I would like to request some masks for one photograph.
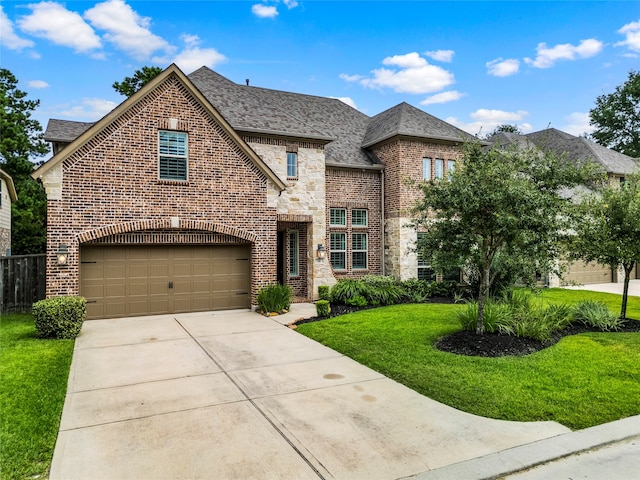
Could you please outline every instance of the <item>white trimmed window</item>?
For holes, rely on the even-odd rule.
[[[352,216],[351,219],[352,226],[357,227],[367,227],[367,209],[353,209],[351,213]]]
[[[295,152],[287,152],[287,178],[298,178],[298,154]]]
[[[161,130],[159,133],[159,178],[166,180],[178,180],[187,181],[188,140],[186,132],[168,131]]]
[[[418,250],[417,255],[418,264],[417,273],[417,278],[421,280],[436,281],[436,276],[431,267],[427,262],[424,257],[420,250]],[[421,239],[424,235],[424,233],[417,233],[418,245],[419,245]]]
[[[299,276],[299,232],[296,230],[291,230],[288,235],[289,239],[289,277],[295,277]]]
[[[431,180],[432,160],[431,158],[427,157],[423,158],[423,180]]]
[[[436,161],[435,168],[436,166],[435,174],[435,178],[438,179],[442,179],[444,175],[444,159],[441,159],[437,158]]]
[[[346,209],[338,208],[330,208],[330,226],[346,226]]]
[[[354,270],[361,269],[367,269],[367,259],[368,255],[367,244],[367,233],[352,233],[352,267]]]
[[[455,172],[456,164],[455,160],[448,160],[448,171],[451,173]]]
[[[330,259],[332,267],[337,270],[346,270],[346,233],[330,233]]]

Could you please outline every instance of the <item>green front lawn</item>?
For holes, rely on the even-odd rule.
[[[0,320],[0,413],[2,420],[0,431],[0,479],[45,478],[49,470],[66,392],[68,375],[73,352],[74,340],[44,340],[36,338],[33,318],[27,314],[3,315]]]
[[[519,421],[554,420],[573,429],[580,429],[639,414],[640,409],[640,333],[590,333],[567,337],[547,349],[528,356],[492,358],[466,357],[439,351],[432,346],[438,338],[461,329],[455,315],[462,305],[432,304],[394,306],[364,311],[318,322],[300,325],[297,331],[334,349],[433,399],[464,411],[491,418]],[[586,299],[603,300],[613,312],[619,312],[621,296],[563,289],[544,290],[542,296],[545,301],[571,303]],[[640,319],[640,297],[629,297],[628,317]]]

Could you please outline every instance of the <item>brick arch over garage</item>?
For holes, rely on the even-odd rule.
[[[134,221],[101,227],[81,233],[77,236],[79,244],[91,243],[103,238],[113,236],[142,231],[159,230],[189,230],[214,233],[231,236],[249,243],[254,243],[259,239],[256,234],[237,227],[200,220],[165,218]]]

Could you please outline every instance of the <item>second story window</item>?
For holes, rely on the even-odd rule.
[[[295,152],[287,152],[287,178],[298,178],[298,154]]]
[[[188,141],[186,132],[167,131],[161,130],[159,133],[159,178],[165,180],[187,180]]]
[[[444,161],[445,160],[437,158],[439,159],[436,159],[436,165],[435,178],[438,179],[442,179],[444,175]]]
[[[456,164],[455,160],[448,160],[448,171],[451,173],[455,172]]]
[[[352,226],[357,227],[367,227],[367,209],[353,209],[351,214],[352,218]]]
[[[427,181],[431,180],[431,176],[432,162],[431,158],[427,157],[423,158],[423,180]]]
[[[340,208],[330,208],[330,226],[346,226],[346,209]]]

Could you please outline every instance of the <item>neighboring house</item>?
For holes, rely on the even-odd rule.
[[[0,171],[0,256],[11,256],[11,204],[17,200],[17,196],[14,184],[12,179],[8,174],[1,170]]]
[[[48,196],[47,295],[80,294],[88,298],[88,318],[250,307],[262,285],[278,282],[290,285],[298,299],[314,299],[319,285],[332,285],[338,278],[357,278],[369,274],[385,274],[404,279],[419,276],[419,265],[414,249],[417,232],[408,226],[409,210],[418,193],[405,181],[445,176],[461,156],[461,144],[474,137],[404,102],[372,118],[337,100],[237,84],[204,67],[186,77],[174,64],[95,124],[50,120],[44,137],[54,145],[54,156],[32,175],[42,180]]]
[[[567,159],[577,161],[592,161],[601,165],[612,183],[624,182],[625,177],[640,170],[638,160],[602,146],[582,137],[577,137],[553,128],[547,129],[524,135],[520,135],[503,132],[495,135],[488,139],[490,143],[504,147],[515,145],[520,148],[534,147],[544,151],[552,152],[560,156],[564,155]],[[579,260],[569,264],[563,280],[568,283],[573,282],[584,284],[615,282],[621,282],[625,279],[622,271],[612,271],[609,267],[594,263],[587,263]],[[556,278],[551,278],[548,283],[552,286],[556,286],[561,282]],[[640,278],[640,273],[637,268],[632,278]]]

